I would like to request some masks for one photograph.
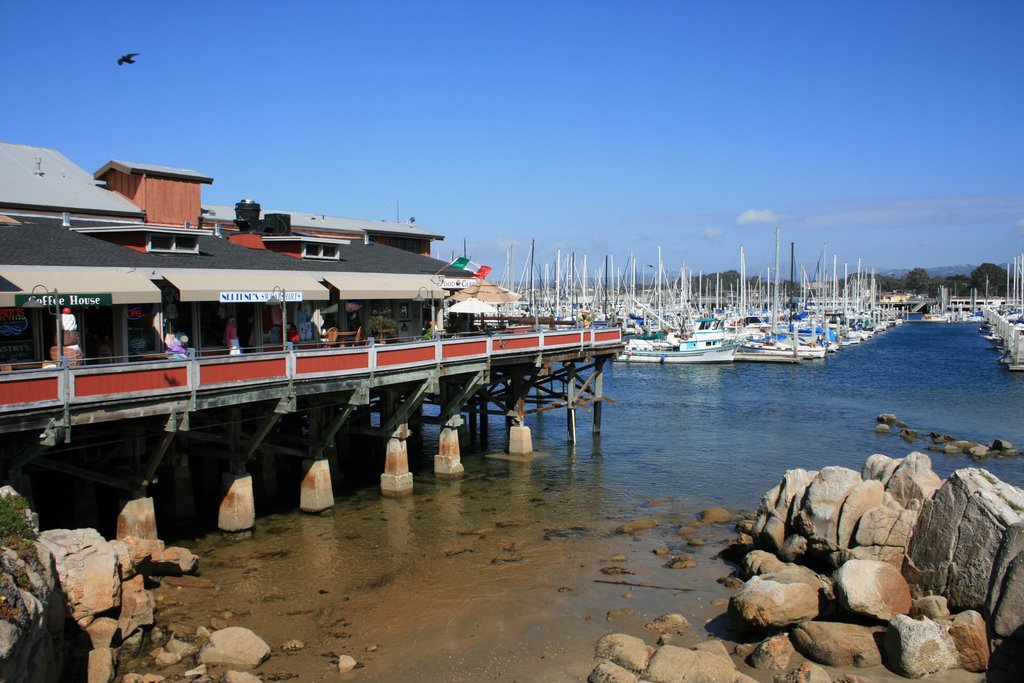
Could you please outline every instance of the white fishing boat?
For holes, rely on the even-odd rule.
[[[701,318],[694,321],[694,329],[683,339],[672,333],[662,340],[629,339],[623,352],[617,357],[617,361],[667,364],[672,363],[731,363],[739,343],[727,340],[722,321],[715,318]]]

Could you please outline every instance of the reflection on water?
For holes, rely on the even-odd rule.
[[[255,539],[232,545],[214,535],[187,541],[204,560],[203,574],[220,584],[216,599],[177,594],[183,605],[167,607],[172,618],[204,620],[224,609],[275,647],[294,637],[307,644],[300,654],[273,657],[265,670],[298,672],[302,680],[326,677],[334,656],[347,651],[363,664],[360,680],[432,679],[487,680],[505,676],[534,680],[580,680],[590,668],[593,643],[601,633],[631,627],[642,631],[643,620],[674,610],[688,616],[698,637],[703,624],[724,610],[711,602],[729,594],[713,580],[728,570],[715,555],[732,532],[728,526],[699,529],[704,546],[688,547],[679,532],[705,506],[751,509],[787,468],[837,464],[859,469],[867,455],[878,451],[900,458],[915,448],[894,435],[874,434],[875,416],[890,411],[924,433],[934,430],[986,442],[998,436],[1024,446],[1024,376],[1003,371],[972,326],[906,325],[828,359],[796,366],[767,364],[704,366],[610,365],[604,391],[618,402],[604,406],[603,435],[591,435],[588,411],[577,411],[579,444],[565,444],[565,412],[554,411],[529,418],[535,448],[545,454],[528,463],[464,454],[465,478],[439,482],[426,470],[417,471],[414,496],[402,499],[382,498],[374,487],[343,495],[329,516],[287,514],[260,518]],[[991,459],[982,465],[1011,484],[1024,485],[1024,465],[1018,459]],[[608,582],[600,570],[614,554],[634,574],[616,578],[665,588],[641,588]],[[625,519],[654,516],[660,523],[657,529],[630,537],[613,532]],[[669,570],[655,548],[695,553],[696,569]],[[939,474],[976,464],[962,456],[930,455]],[[626,606],[638,612],[621,623],[606,623],[605,612]],[[491,448],[503,446],[503,420],[491,423]],[[424,444],[436,443],[437,434],[424,430]]]

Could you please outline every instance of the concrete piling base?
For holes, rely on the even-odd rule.
[[[459,431],[458,425],[442,427],[439,439],[439,451],[434,457],[434,474],[440,478],[455,478],[461,476],[464,472],[464,468],[461,463]]]
[[[246,472],[241,474],[228,472],[222,475],[222,488],[223,494],[218,513],[218,528],[222,531],[229,533],[249,532],[254,528],[255,520],[255,507],[252,476]]]
[[[522,456],[531,455],[533,452],[531,431],[529,427],[520,425],[510,427],[508,454],[511,456]]]
[[[397,436],[393,436],[388,439],[386,450],[385,470],[381,477],[381,494],[388,497],[399,497],[411,494],[413,489],[413,477],[408,468],[408,456],[406,440]]]
[[[142,497],[127,501],[117,517],[116,534],[117,539],[122,539],[129,536],[145,539],[158,539],[154,503],[152,497]]]
[[[300,510],[311,513],[320,513],[333,507],[334,499],[329,460],[325,458],[318,459],[308,459],[303,461],[304,476],[300,485]]]

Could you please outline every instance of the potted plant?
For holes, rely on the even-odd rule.
[[[378,341],[383,342],[387,337],[395,332],[398,327],[397,322],[392,318],[381,315],[374,315],[369,318],[368,323],[369,334]]]

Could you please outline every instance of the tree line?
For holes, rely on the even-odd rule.
[[[940,287],[945,286],[950,296],[970,296],[971,290],[975,290],[977,297],[1006,296],[1007,269],[992,263],[983,263],[972,271],[970,275],[958,275],[935,277],[930,276],[926,269],[919,267],[913,269],[903,275],[876,275],[875,279],[880,292],[908,292],[921,295],[935,295]],[[706,291],[710,283],[718,282],[723,292],[738,291],[740,275],[736,269],[722,272],[703,276],[703,284]],[[759,281],[759,277],[752,277],[748,280],[748,287],[756,287]],[[790,282],[786,279],[780,283],[786,291],[790,291]],[[691,283],[695,290],[698,284],[696,276]]]

